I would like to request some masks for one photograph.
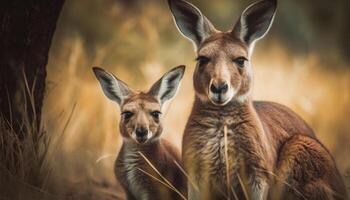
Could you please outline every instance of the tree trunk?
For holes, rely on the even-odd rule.
[[[55,29],[59,14],[63,6],[64,0],[2,0],[0,3],[0,113],[0,117],[9,122],[17,133],[23,132],[23,127],[24,123],[31,124],[37,131],[40,129],[41,113],[45,90],[46,68],[48,60],[48,54],[51,42]]]

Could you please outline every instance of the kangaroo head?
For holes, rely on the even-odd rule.
[[[251,56],[255,41],[263,37],[269,29],[272,23],[276,9],[276,1],[272,0],[262,0],[251,5],[244,10],[239,19],[231,30],[224,32],[218,31],[206,17],[193,5],[183,0],[168,0],[169,5],[176,24],[181,33],[187,38],[193,42],[197,55],[197,63],[194,75],[194,86],[196,94],[201,101],[208,101],[221,107],[231,101],[244,102],[250,95],[252,84],[252,71],[249,60]]]
[[[121,110],[121,118],[119,126],[121,134],[126,141],[135,142],[139,144],[145,144],[157,140],[162,132],[162,112],[164,108],[163,104],[175,96],[184,73],[185,66],[179,66],[166,73],[165,75],[154,84],[148,92],[139,92],[131,89],[127,85],[112,74],[98,67],[94,67],[93,70],[100,84],[105,95],[110,99],[118,103]]]

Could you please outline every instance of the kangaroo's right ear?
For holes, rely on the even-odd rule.
[[[190,3],[183,0],[168,0],[168,3],[176,24],[181,33],[187,38],[191,40],[195,45],[196,50],[200,44],[207,38],[215,32],[216,30],[210,21],[201,13],[199,9]]]
[[[277,0],[261,0],[254,3],[247,7],[242,13],[240,18],[232,31],[232,34],[240,39],[247,44],[250,45],[261,38],[267,33],[270,28],[274,18],[276,11],[277,4]]]
[[[171,70],[163,75],[162,79],[161,77],[156,83],[155,82],[149,91],[148,94],[152,95],[152,96],[156,97],[161,104],[163,106],[165,102],[166,102],[173,98],[176,94],[185,71],[185,67],[186,66],[183,65],[176,67]]]
[[[131,92],[129,88],[125,83],[118,79],[112,74],[98,67],[93,67],[93,71],[98,80],[105,95],[110,99],[117,102],[118,104],[122,104],[124,100]]]

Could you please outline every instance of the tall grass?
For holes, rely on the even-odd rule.
[[[29,199],[33,196],[47,196],[51,194],[43,190],[44,184],[44,180],[47,174],[47,168],[45,161],[48,152],[48,148],[51,143],[50,138],[44,130],[37,128],[36,120],[34,91],[35,81],[32,86],[29,85],[26,76],[23,71],[22,97],[24,97],[24,101],[20,107],[23,108],[22,113],[22,119],[7,119],[0,115],[0,178],[0,193],[6,197],[12,199],[20,199],[21,195],[25,196],[25,195],[30,194],[27,198]],[[31,108],[26,107],[30,104]]]

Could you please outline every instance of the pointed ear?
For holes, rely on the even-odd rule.
[[[202,42],[216,31],[214,27],[211,23],[200,11],[200,10],[190,3],[183,0],[168,0],[168,3],[173,16],[175,22],[178,28],[183,35],[194,43],[196,50]]]
[[[185,71],[185,67],[186,66],[183,65],[176,67],[171,70],[165,74],[164,76],[155,83],[153,85],[149,91],[148,94],[149,94],[156,97],[162,105],[167,101],[173,98],[176,94]]]
[[[247,44],[250,45],[256,41],[264,36],[268,31],[273,21],[275,15],[277,4],[277,0],[262,0],[252,4],[245,9],[241,15],[239,20],[232,31],[232,33],[236,37],[240,39]]]
[[[121,105],[126,97],[132,92],[129,88],[125,83],[118,79],[112,74],[98,67],[93,67],[93,71],[100,84],[103,91],[106,96],[110,99],[117,102],[120,106]]]

